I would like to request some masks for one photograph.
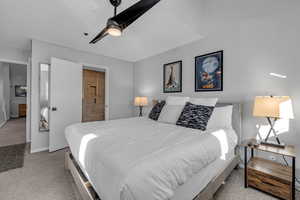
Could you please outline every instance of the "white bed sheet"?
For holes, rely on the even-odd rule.
[[[97,139],[97,135],[105,136],[106,140],[111,138],[110,146],[105,147],[101,146],[102,151],[106,151],[108,157],[109,155],[109,151],[116,148],[127,151],[126,146],[114,147],[114,139],[117,137],[124,141],[124,146],[129,144],[125,142],[128,138],[127,133],[139,131],[144,141],[139,141],[138,143],[132,144],[136,151],[130,151],[131,159],[147,154],[153,150],[165,146],[163,145],[182,140],[190,134],[199,134],[196,130],[183,128],[173,125],[155,122],[146,118],[131,118],[127,119],[115,120],[104,122],[83,123],[70,126],[66,130],[66,138],[69,144],[72,154],[91,183],[103,200],[120,200],[120,185],[116,184],[120,179],[121,174],[113,174],[117,171],[123,171],[120,169],[112,169],[108,172],[108,165],[103,161],[107,160],[102,158],[102,162],[95,157],[93,158],[89,158],[90,153],[89,144],[92,140]],[[211,165],[219,160],[224,162],[229,159],[228,154],[234,148],[237,143],[237,139],[236,135],[232,129],[220,130],[210,130],[206,132],[215,135],[223,144],[221,147],[223,153],[217,161],[211,163]],[[201,183],[198,187],[198,192],[206,186],[209,181],[206,183],[201,176],[205,177],[205,180],[210,180],[218,172],[217,167],[215,167],[208,173],[210,164],[208,166],[200,171],[208,171],[202,174],[199,172],[195,177],[198,175],[202,179]],[[176,192],[186,187],[186,191],[193,188],[188,187],[190,180],[185,184],[177,188],[174,196],[172,200],[191,198],[188,195],[196,192],[188,192],[185,197],[181,196],[187,191],[181,192]],[[151,141],[152,136],[147,137],[147,130],[143,130],[143,126],[150,128],[154,133],[151,134],[159,135],[160,141]],[[113,166],[122,168],[122,163],[114,163]],[[167,131],[179,132],[175,134],[166,135]],[[115,160],[118,160],[116,156],[119,156],[114,153]],[[92,166],[87,169],[86,166]],[[121,145],[118,141],[116,144]],[[207,133],[199,133],[203,135]],[[100,154],[103,156],[103,152],[101,152]],[[110,158],[107,159],[111,162]]]
[[[175,193],[173,198],[170,200],[191,200],[197,196],[208,184],[211,180],[220,174],[231,162],[234,159],[235,155],[235,150],[233,149],[228,153],[227,154],[225,159],[219,158],[200,171],[200,172],[195,175],[183,185],[178,188],[177,189]]]

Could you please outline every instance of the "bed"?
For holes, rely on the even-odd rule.
[[[70,147],[66,154],[66,168],[70,170],[84,199],[119,200],[126,200],[141,199],[145,200],[156,199],[162,200],[166,199],[177,200],[210,199],[231,172],[239,164],[239,157],[236,150],[241,134],[241,112],[239,103],[233,105],[232,128],[221,129],[223,128],[206,130],[200,134],[198,130],[176,126],[176,125],[160,123],[143,117],[115,120],[103,122],[82,123],[69,126],[66,130],[66,138]]]

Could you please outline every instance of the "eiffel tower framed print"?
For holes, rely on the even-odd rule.
[[[163,72],[163,92],[166,93],[177,93],[182,92],[182,61],[177,61],[175,62],[169,63],[164,65]]]

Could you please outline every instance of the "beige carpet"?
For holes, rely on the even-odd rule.
[[[28,149],[25,154],[24,167],[22,168],[11,170],[6,172],[0,173],[0,199],[7,200],[80,200],[78,197],[77,191],[73,182],[72,178],[69,173],[66,172],[64,168],[64,152],[62,151],[51,153],[45,152],[33,154],[28,154]]]
[[[6,146],[16,144],[26,143],[26,118],[21,118],[19,119],[13,119],[8,121],[4,126],[0,128],[0,146]]]
[[[7,172],[0,173],[0,199],[7,200],[80,200],[79,195],[72,178],[68,172],[64,168],[64,151],[59,151],[54,153],[49,153],[45,152],[33,154],[26,153],[25,158],[24,167],[19,169],[11,170]],[[271,200],[276,198],[274,198],[258,191],[251,189],[243,189],[243,170],[235,170],[226,183],[218,192],[216,195],[216,200]]]

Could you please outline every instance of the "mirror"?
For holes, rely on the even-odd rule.
[[[42,63],[40,64],[39,73],[39,94],[40,112],[39,116],[40,116],[39,130],[42,132],[49,131],[49,105],[50,107],[49,100],[49,76],[50,64],[46,64]]]

